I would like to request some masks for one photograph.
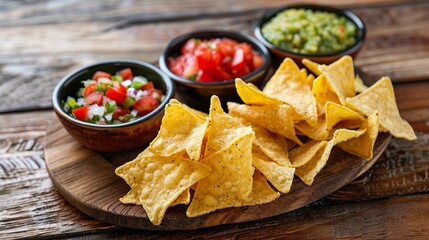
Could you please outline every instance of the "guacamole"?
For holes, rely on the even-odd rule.
[[[308,9],[287,9],[279,13],[262,26],[262,32],[265,38],[274,45],[289,51],[305,54],[323,54],[337,52],[341,51],[355,44],[355,38],[357,31],[356,26],[347,19],[334,13],[323,11],[315,11]]]

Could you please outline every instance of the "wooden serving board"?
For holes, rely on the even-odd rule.
[[[142,206],[122,204],[118,199],[126,194],[130,188],[121,178],[115,175],[114,171],[116,167],[135,158],[142,149],[115,154],[103,154],[87,149],[71,137],[58,121],[54,120],[53,124],[49,127],[46,138],[45,151],[46,166],[53,183],[61,194],[74,206],[89,216],[104,222],[139,229],[162,230],[183,230],[203,228],[218,225],[243,222],[265,218],[288,212],[304,206],[330,194],[353,180],[366,171],[375,163],[387,146],[390,140],[390,134],[380,134],[374,147],[374,158],[369,161],[366,161],[335,148],[327,164],[317,176],[312,186],[308,187],[296,177],[290,193],[282,195],[273,202],[261,205],[245,207],[224,209],[195,218],[188,218],[185,213],[187,206],[181,205],[169,208],[160,226],[154,226],[148,219]]]

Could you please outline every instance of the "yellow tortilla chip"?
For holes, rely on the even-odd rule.
[[[333,127],[337,125],[341,125],[340,128],[345,128],[352,129],[360,127],[361,125],[365,120],[360,114],[348,108],[338,104],[331,102],[327,102],[325,105],[325,113],[327,126],[326,126],[328,130],[332,129]]]
[[[248,206],[262,204],[266,203],[271,202],[280,197],[280,193],[277,192],[273,190],[267,182],[267,179],[261,175],[258,171],[254,171],[252,191],[249,197],[246,198],[242,203],[243,206]]]
[[[199,160],[201,153],[203,139],[206,133],[208,122],[202,122],[200,118],[187,107],[181,104],[174,103],[166,105],[164,118],[163,116],[161,127],[155,139],[151,142],[149,147],[150,151],[162,156],[183,156],[186,152],[190,158],[194,160]]]
[[[259,149],[268,157],[273,161],[283,166],[289,166],[290,164],[288,157],[288,144],[285,138],[279,135],[269,131],[261,126],[256,125],[252,125],[252,128],[255,133],[255,137],[254,144]]]
[[[262,173],[275,188],[279,191],[283,193],[288,193],[290,190],[292,185],[295,169],[288,166],[282,166],[275,162],[271,161],[267,156],[263,155],[253,152],[253,166]]]
[[[320,149],[312,159],[302,166],[297,168],[296,169],[295,173],[306,185],[311,186],[316,176],[322,169],[326,164],[328,160],[333,147],[339,143],[347,141],[353,138],[356,138],[360,136],[365,133],[365,130],[355,130],[343,129],[339,129],[334,132],[333,137],[327,144],[324,148]]]
[[[239,119],[237,119],[225,113],[222,108],[219,98],[216,96],[212,96],[210,109],[209,116],[209,127],[207,137],[207,141],[204,156],[205,158],[227,146],[230,146],[232,142],[236,141],[236,139],[253,132],[252,128],[248,126],[244,126]]]
[[[123,197],[119,199],[122,203],[127,204],[143,205],[140,202],[138,193],[137,189],[130,189],[130,191]],[[181,194],[179,196],[175,201],[171,203],[170,207],[175,206],[181,204],[189,204],[191,198],[190,189],[187,189]]]
[[[340,101],[338,97],[335,93],[331,88],[330,84],[327,79],[325,75],[324,74],[319,76],[313,81],[312,93],[314,94],[314,95],[317,102],[318,103],[324,107],[326,102],[328,102],[328,101],[340,104]]]
[[[313,88],[313,84],[315,79],[314,75],[310,74],[309,74],[306,79],[307,84],[310,86],[310,90],[311,89]]]
[[[144,208],[149,219],[154,225],[160,225],[167,209],[181,194],[192,186],[192,185],[208,175],[211,168],[199,162],[177,157],[145,156],[116,168],[115,173],[126,181],[139,197],[138,199]]]
[[[342,105],[346,105],[346,97],[354,97],[356,93],[354,86],[354,76],[355,78],[354,70],[353,61],[350,56],[344,56],[328,66],[320,65],[318,68],[326,77],[333,91],[338,97]]]
[[[235,86],[238,94],[243,102],[247,104],[254,105],[263,105],[278,104],[282,104],[283,102],[275,98],[269,96],[264,93],[251,83],[247,84],[242,80],[238,78],[235,81]]]
[[[292,167],[296,168],[300,167],[304,165],[308,162],[315,157],[315,156],[320,150],[326,146],[327,142],[328,141],[320,141],[310,140],[302,146],[299,146],[290,151],[290,161],[292,165]]]
[[[323,116],[319,117],[319,119],[316,125],[314,126],[310,126],[307,122],[303,121],[299,122],[300,123],[295,124],[295,128],[297,129],[299,133],[308,137],[314,140],[316,140],[320,141],[329,139],[331,137],[331,133],[327,128],[327,124],[326,119],[324,114]]]
[[[367,116],[369,116],[376,112],[378,112],[380,126],[383,128],[388,130],[394,137],[407,139],[408,140],[415,140],[416,136],[412,128],[408,122],[401,118],[396,102],[394,91],[390,78],[386,77],[383,77],[369,88],[360,94],[352,98],[347,98],[347,106]]]
[[[216,210],[231,207],[236,207],[243,206],[242,201],[251,195],[253,182],[253,174],[254,170],[252,166],[252,145],[254,138],[254,133],[252,132],[242,136],[228,146],[214,153],[207,158],[203,158],[201,162],[209,166],[212,170],[208,176],[199,181],[190,205],[186,213],[188,217],[193,217],[212,212]]]
[[[311,71],[317,76],[321,75],[322,73],[319,69],[319,64],[308,59],[304,59],[306,58],[302,59],[302,64]]]
[[[316,101],[311,90],[297,65],[295,63],[292,59],[286,58],[282,63],[275,73],[267,83],[263,90],[264,93],[268,95],[279,99],[292,106],[297,113],[306,121],[311,125],[315,125],[317,121],[317,110]]]
[[[228,102],[229,115],[240,117],[248,121],[253,124],[257,125],[262,126],[272,132],[276,133],[293,141],[302,146],[302,143],[300,139],[296,137],[293,120],[291,116],[292,108],[288,105],[284,104],[280,105],[268,105],[260,106],[240,104]]]
[[[373,148],[378,135],[379,126],[377,113],[375,113],[368,117],[368,119],[364,123],[360,129],[366,129],[365,133],[359,137],[351,139],[345,142],[339,143],[338,147],[347,152],[355,155],[367,160],[371,160],[373,156]]]
[[[364,84],[362,79],[361,79],[359,75],[356,75],[355,78],[354,85],[355,87],[355,91],[358,93],[360,93],[366,90],[368,87]]]

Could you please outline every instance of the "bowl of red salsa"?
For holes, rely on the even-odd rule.
[[[201,30],[181,35],[171,40],[161,55],[159,62],[160,68],[175,82],[177,89],[177,98],[190,106],[204,111],[208,110],[209,102],[211,95],[217,95],[225,103],[228,101],[240,101],[235,89],[235,78],[240,78],[246,82],[261,86],[269,69],[271,62],[269,52],[265,46],[252,37],[238,32],[215,30]]]
[[[163,115],[165,106],[174,95],[175,89],[171,79],[156,67],[148,63],[134,60],[118,59],[91,64],[80,68],[67,75],[58,83],[53,92],[52,97],[53,108],[61,123],[70,134],[85,146],[91,149],[104,152],[116,152],[130,150],[148,144],[156,135],[159,129]]]

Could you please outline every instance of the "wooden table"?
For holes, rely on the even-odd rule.
[[[0,235],[0,239],[29,238],[77,238],[92,239],[119,238],[124,239],[181,238],[196,239],[205,238],[262,239],[275,238],[312,239],[353,238],[383,239],[388,238],[404,239],[409,238],[422,239],[429,238],[429,19],[429,1],[376,0],[346,1],[327,0],[323,4],[352,9],[363,19],[367,27],[367,40],[355,63],[366,83],[370,84],[386,74],[392,78],[401,115],[410,122],[417,133],[418,139],[412,142],[394,139],[378,162],[365,174],[336,192],[306,207],[278,216],[252,222],[187,231],[151,231],[128,229],[101,222],[86,216],[66,201],[54,188],[46,170],[43,153],[46,130],[53,120],[50,98],[54,85],[68,72],[87,63],[115,58],[128,58],[156,62],[160,53],[170,39],[182,33],[201,28],[231,29],[251,34],[254,22],[265,10],[295,1],[226,1],[168,1],[150,0],[142,2],[113,0],[99,1],[84,1],[40,0],[31,4],[26,1],[0,1]]]

